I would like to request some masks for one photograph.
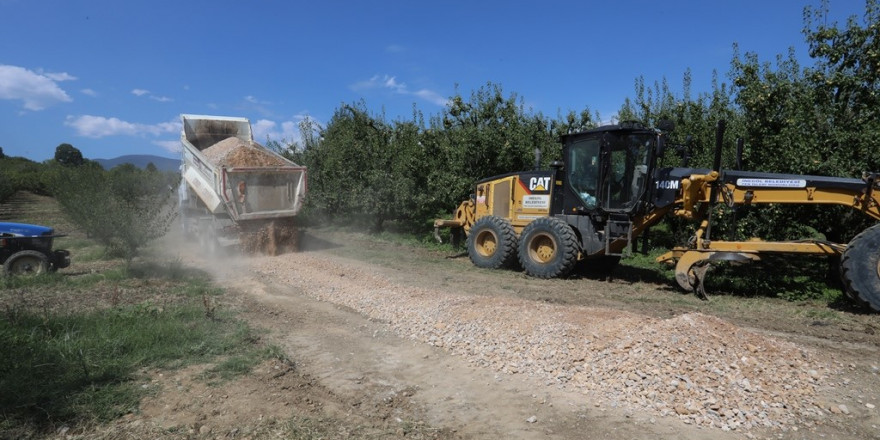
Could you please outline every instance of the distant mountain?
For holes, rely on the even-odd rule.
[[[94,159],[94,161],[99,163],[106,171],[118,165],[129,163],[139,168],[144,169],[149,163],[153,163],[159,171],[178,171],[181,163],[181,159],[173,159],[159,156],[149,155],[126,155],[111,159]]]

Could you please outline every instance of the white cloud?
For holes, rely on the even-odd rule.
[[[92,89],[86,88],[86,89],[79,90],[82,94],[94,97],[98,95],[96,91]]]
[[[350,87],[356,91],[376,89],[387,89],[396,94],[411,96],[424,100],[439,106],[446,106],[449,100],[438,93],[428,89],[422,89],[415,91],[411,91],[405,83],[399,82],[395,76],[386,75],[382,76],[376,75],[368,80],[357,82]]]
[[[356,91],[366,90],[371,89],[378,88],[382,86],[382,80],[377,74],[368,80],[358,82],[352,85],[351,88]],[[388,77],[386,74],[386,78]]]
[[[179,122],[169,122],[153,124],[146,124],[127,122],[114,117],[109,118],[101,116],[86,115],[74,116],[67,116],[64,124],[75,129],[77,135],[92,138],[100,138],[110,136],[141,136],[148,135],[157,136],[168,133],[179,132],[181,128]]]
[[[274,104],[270,101],[265,100],[261,100],[252,95],[244,96],[244,100],[249,103],[263,105],[271,105]]]
[[[162,148],[167,151],[174,153],[180,153],[182,150],[182,148],[179,140],[174,140],[170,141],[153,141],[152,143]]]
[[[248,95],[243,98],[245,102],[244,108],[250,109],[258,113],[264,117],[276,117],[275,113],[270,108],[273,104],[271,101],[261,100],[256,97],[252,95]]]
[[[435,104],[442,107],[446,106],[449,102],[448,98],[445,97],[436,92],[426,89],[422,89],[412,93],[414,95],[424,100]]]
[[[57,81],[76,79],[66,73],[57,73],[41,74],[21,67],[9,65],[0,65],[0,99],[13,100],[21,100],[26,110],[38,111],[55,104],[63,102],[71,102],[72,98],[62,89],[58,86]]]
[[[160,102],[170,102],[174,100],[169,97],[162,96],[158,96],[154,94],[148,90],[136,88],[131,91],[131,93],[139,97],[145,96],[152,100]]]
[[[320,127],[321,124],[306,114],[301,114],[294,116],[292,120],[283,121],[279,123],[275,121],[266,119],[261,119],[252,123],[253,139],[259,143],[264,144],[267,140],[271,140],[279,142],[283,145],[298,144],[302,142],[302,138],[299,127],[302,121],[309,119]]]
[[[43,75],[54,81],[59,82],[64,81],[77,80],[77,78],[65,72],[57,73],[50,73],[52,72],[47,73],[39,72]]]
[[[299,138],[298,121],[284,121],[279,124],[277,122],[265,119],[260,119],[252,124],[252,129],[255,141],[262,143],[268,139],[280,142],[292,142]]]

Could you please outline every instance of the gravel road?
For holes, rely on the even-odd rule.
[[[302,295],[347,308],[385,326],[397,336],[441,349],[473,366],[507,377],[529,377],[548,387],[582,395],[585,404],[618,409],[654,420],[678,420],[681,424],[754,437],[758,433],[798,435],[835,424],[844,425],[857,416],[872,434],[879,436],[876,396],[863,394],[866,385],[853,378],[852,370],[870,368],[876,381],[877,358],[857,366],[828,352],[739,327],[709,314],[687,313],[664,319],[614,309],[547,303],[512,297],[463,292],[457,288],[402,282],[406,275],[385,276],[382,266],[319,252],[305,252],[274,257],[256,257],[247,262],[254,280],[273,280]]]

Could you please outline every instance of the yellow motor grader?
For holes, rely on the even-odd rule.
[[[655,130],[632,121],[561,136],[563,160],[552,162],[550,170],[525,171],[478,180],[473,196],[458,207],[452,219],[435,220],[435,237],[440,228],[453,228],[453,234],[467,234],[467,254],[476,266],[486,268],[511,267],[518,262],[528,275],[543,278],[561,277],[569,273],[579,262],[594,270],[609,272],[638,236],[670,214],[695,221],[699,225],[686,246],[676,247],[657,260],[675,265],[676,284],[705,298],[703,281],[710,263],[718,261],[746,262],[757,261],[769,254],[840,256],[840,271],[847,295],[860,304],[880,312],[880,224],[868,228],[846,244],[817,240],[774,242],[754,238],[743,242],[711,239],[712,206],[720,202],[732,207],[762,204],[842,204],[880,221],[880,173],[865,173],[862,179],[721,170],[721,155],[725,123],[718,121],[713,169],[658,166],[658,159],[663,156],[672,124],[664,121]],[[737,162],[741,161],[742,144],[739,140]]]

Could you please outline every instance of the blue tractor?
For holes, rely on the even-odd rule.
[[[0,222],[0,262],[3,266],[3,275],[35,275],[64,268],[70,266],[70,254],[68,250],[52,249],[53,239],[64,235],[55,234],[54,228],[29,224]]]

